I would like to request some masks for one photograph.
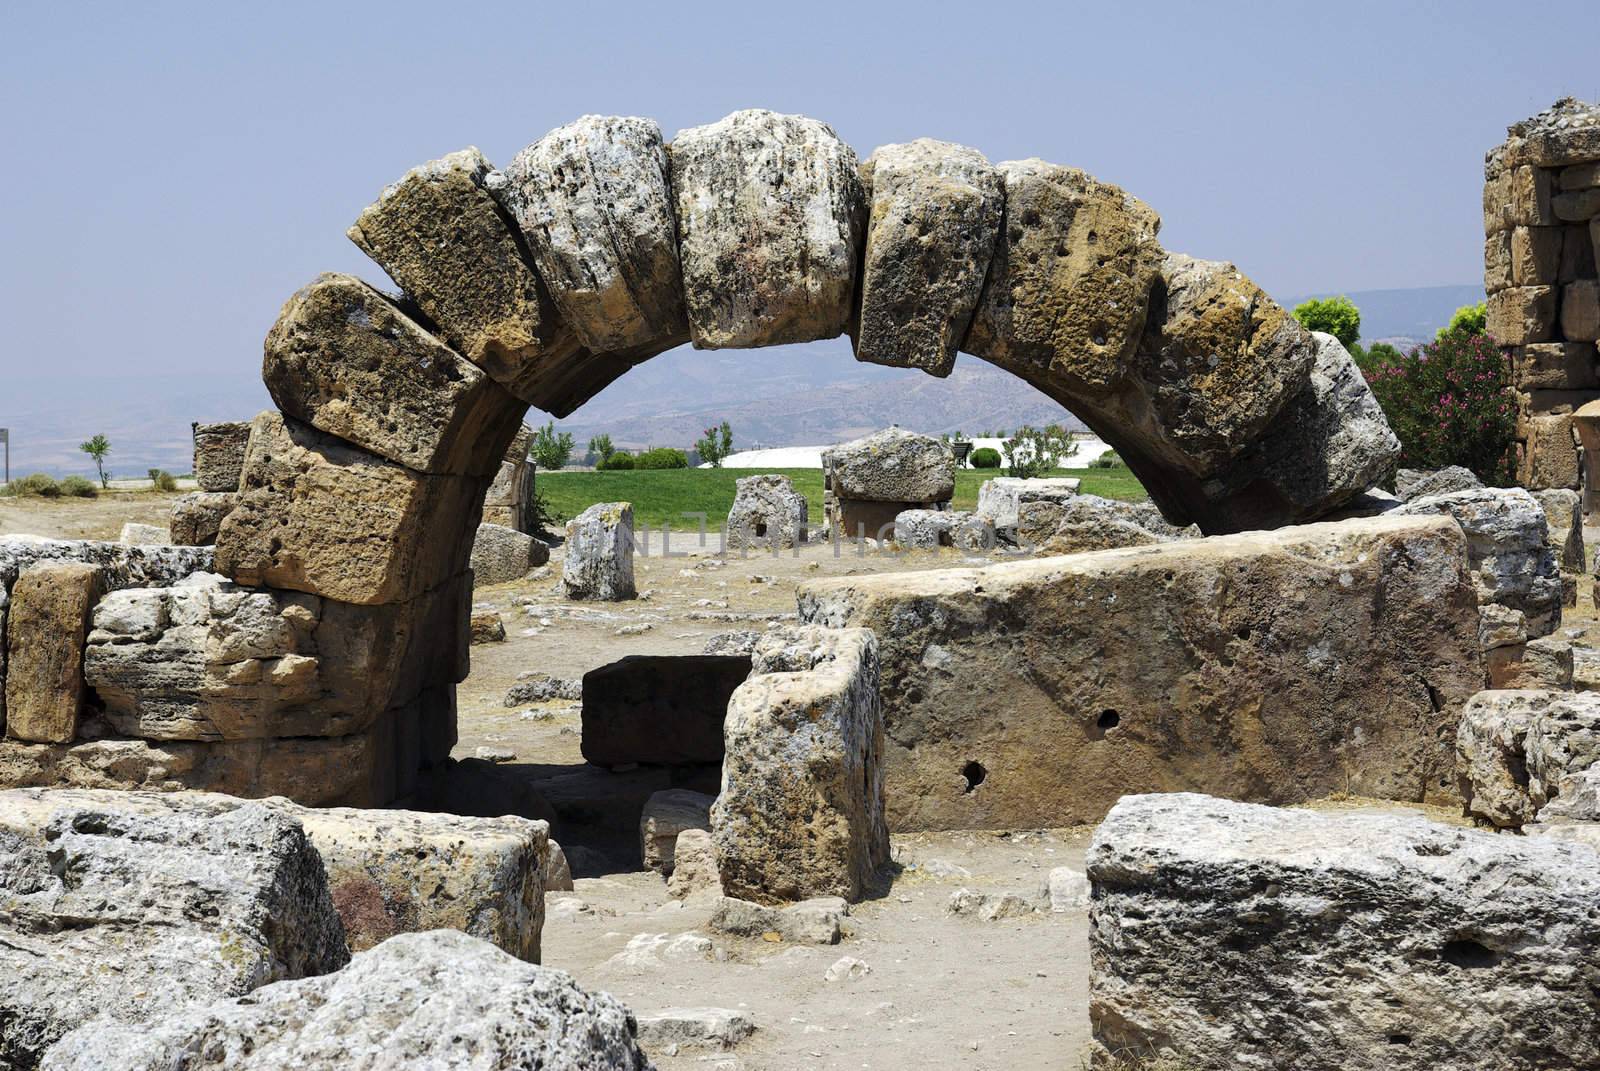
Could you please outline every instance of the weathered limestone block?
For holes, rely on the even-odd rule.
[[[415,168],[386,189],[347,232],[352,241],[387,272],[421,308],[450,345],[518,399],[548,409],[550,381],[580,357],[578,339],[560,320],[538,275],[523,253],[514,225],[494,199],[495,174],[477,148],[468,148]]]
[[[878,148],[860,167],[869,208],[862,276],[860,325],[854,341],[857,360],[920,369],[938,376],[948,376],[974,314],[999,230],[1004,200],[1004,185],[1000,173],[977,150],[927,138]]]
[[[504,621],[499,612],[491,609],[472,611],[469,626],[470,643],[474,646],[505,641],[507,637]]]
[[[276,413],[266,412],[256,418],[238,502],[222,523],[216,549],[216,570],[240,583],[310,592],[340,601],[365,605],[406,601],[464,571],[471,535],[477,527],[482,481],[463,477],[427,475],[367,453]]]
[[[673,867],[667,883],[669,896],[680,900],[710,895],[719,897],[723,895],[714,846],[709,829],[690,828],[680,833],[674,842]]]
[[[724,895],[718,902],[708,925],[714,931],[750,938],[763,938],[770,933],[776,933],[781,941],[799,944],[831,945],[839,943],[842,932],[842,920],[849,914],[849,905],[843,898],[832,896],[813,898],[786,906],[772,906]]]
[[[887,739],[887,798],[892,830],[1035,828],[1094,822],[1124,793],[1189,788],[1272,802],[1293,802],[1340,791],[1393,799],[1452,798],[1454,786],[1451,737],[1462,701],[1482,688],[1477,601],[1467,568],[1466,539],[1449,519],[1388,516],[969,568],[814,581],[798,592],[802,621],[871,628],[878,638]]]
[[[676,842],[680,833],[689,830],[710,831],[710,809],[715,797],[685,789],[670,789],[653,793],[646,802],[639,823],[639,837],[642,859],[645,866],[664,875],[670,875],[675,867]]]
[[[1550,196],[1550,208],[1557,219],[1569,222],[1585,222],[1600,214],[1600,189],[1589,188],[1556,193]]]
[[[1592,342],[1600,338],[1600,283],[1592,278],[1568,283],[1562,288],[1560,311],[1560,323],[1562,334],[1569,342],[1585,341]]]
[[[1082,171],[1033,159],[996,164],[1005,181],[1004,218],[979,304],[962,349],[1036,382],[1056,385],[1074,395],[1099,396],[1113,391],[1125,378],[1145,324],[1151,290],[1160,271],[1162,253],[1155,239],[1161,222],[1154,211],[1116,186],[1101,183]]]
[[[605,767],[640,762],[660,764],[716,763],[724,759],[723,727],[731,695],[750,672],[750,657],[737,655],[643,656],[629,656],[585,673],[582,684],[582,755],[588,762]]]
[[[1194,520],[1206,531],[1219,530],[1219,513],[1230,528],[1249,528],[1313,518],[1351,500],[1386,479],[1400,456],[1400,445],[1356,362],[1334,336],[1313,332],[1317,354],[1308,385],[1284,409],[1263,435],[1220,475],[1202,484],[1202,498],[1217,505],[1209,517],[1197,509],[1191,511]],[[1161,498],[1153,493],[1164,514],[1177,523]]]
[[[1600,693],[1526,688],[1479,692],[1464,708],[1457,738],[1457,765],[1467,813],[1500,827],[1514,828],[1549,817],[1544,809],[1558,802],[1566,802],[1578,795],[1578,779],[1600,763]],[[1581,815],[1592,820],[1600,815]]]
[[[1474,473],[1462,466],[1447,466],[1438,470],[1398,469],[1395,476],[1396,494],[1400,501],[1404,502],[1461,491],[1481,489],[1483,485]]]
[[[125,522],[119,535],[118,542],[127,545],[172,545],[170,530],[159,526],[135,522]]]
[[[653,120],[631,117],[587,116],[554,130],[516,155],[498,183],[498,195],[515,217],[562,318],[590,351],[607,352],[646,348],[656,353],[687,340],[688,333],[666,156],[661,131]]]
[[[237,491],[251,424],[246,422],[192,423],[193,469],[196,481],[201,492],[230,492]]]
[[[11,588],[6,638],[4,733],[15,740],[48,743],[70,742],[76,736],[85,693],[83,670],[84,644],[92,610],[106,583],[98,566],[81,562],[41,562],[24,570]]]
[[[567,523],[562,580],[564,594],[568,599],[614,601],[633,599],[636,595],[633,561],[634,540],[632,506],[625,502],[593,504]]]
[[[1564,243],[1563,228],[1550,226],[1524,227],[1510,231],[1510,280],[1504,285],[1517,287],[1547,285],[1557,281]]]
[[[1500,1071],[1507,1068],[1584,1067],[1600,1063],[1600,998],[1590,982],[1600,941],[1600,880],[1593,851],[1538,838],[1514,838],[1427,822],[1420,817],[1273,809],[1184,793],[1125,797],[1099,827],[1086,859],[1094,894],[1090,910],[1090,1018],[1099,1062],[1120,1051],[1206,1071],[1234,1071],[1242,1067],[1292,1067],[1299,1071]]]
[[[1201,476],[1219,469],[1249,446],[1281,411],[1304,390],[1318,351],[1309,332],[1233,265],[1168,253],[1162,263],[1145,334],[1137,356],[1138,401],[1123,420],[1138,429],[1144,447]]]
[[[776,630],[757,643],[749,679],[736,690],[728,703],[721,791],[711,809],[711,829],[723,886],[731,896],[767,903],[833,896],[856,901],[866,892],[890,854],[884,799],[884,736],[876,642],[870,630],[801,626]]]
[[[745,109],[712,124],[681,130],[669,148],[670,179],[689,322],[695,348],[709,349],[758,347],[832,338],[844,332],[851,316],[865,213],[855,154],[827,125],[805,117]]]
[[[1533,492],[1546,516],[1549,545],[1556,557],[1559,567],[1564,571],[1583,572],[1588,564],[1583,532],[1583,519],[1578,492],[1567,488],[1558,488]]]
[[[1515,346],[1551,340],[1556,320],[1557,304],[1557,291],[1551,284],[1507,288],[1488,296],[1487,303],[1487,330],[1500,345]]]
[[[1595,224],[1593,220],[1587,224],[1570,224],[1561,228],[1562,233],[1561,254],[1556,281],[1563,284],[1583,280],[1593,280],[1596,275],[1596,253],[1591,231]]]
[[[1179,529],[1166,523],[1157,510],[1148,502],[1130,503],[1091,495],[1077,494],[1054,501],[1044,500],[1025,501],[1019,509],[1018,540],[1025,546],[1033,546],[1039,555],[1055,555],[1153,544],[1197,536],[1195,529]]]
[[[606,993],[584,993],[567,973],[522,962],[483,941],[449,930],[400,935],[353,957],[348,967],[330,975],[262,987],[248,998],[185,1010],[135,1029],[95,1020],[71,1034],[52,1054],[46,1071],[164,1071],[199,1053],[230,1071],[275,1071],[287,1067],[341,1067],[359,1071],[385,1067],[425,1067],[439,1071],[472,1071],[479,1068],[537,1067],[546,1071],[643,1071],[652,1066],[635,1041],[636,1025],[630,1011]]]
[[[1550,226],[1559,223],[1559,218],[1553,210],[1553,197],[1556,188],[1550,172],[1542,167],[1525,164],[1515,168],[1511,175],[1511,221],[1518,226]]]
[[[1526,439],[1518,469],[1518,482],[1527,488],[1578,487],[1580,463],[1574,437],[1572,414],[1568,412],[1527,415],[1520,423],[1520,432]]]
[[[1596,365],[1596,350],[1592,344],[1563,342],[1559,343],[1540,343],[1512,349],[1511,355],[1516,385],[1520,391],[1586,389],[1600,388],[1600,371]]]
[[[215,544],[223,520],[232,509],[237,500],[237,491],[219,492],[200,491],[180,496],[172,505],[169,522],[172,544],[186,546],[211,546]]]
[[[907,549],[936,549],[942,547],[954,547],[967,551],[993,550],[997,543],[997,536],[992,519],[967,511],[915,509],[899,511],[894,518],[893,542]]]
[[[941,440],[892,426],[862,438],[827,448],[822,454],[824,470],[829,474],[835,494],[844,498],[890,502],[924,503],[949,501],[954,494],[955,462],[950,446]]]
[[[133,1024],[136,1035],[150,1020],[194,1004],[247,993],[268,982],[336,970],[349,959],[342,928],[331,901],[321,863],[298,824],[257,804],[245,804],[227,816],[201,816],[182,809],[154,816],[119,804],[116,794],[54,802],[50,793],[11,793],[0,808],[0,1019],[0,1059],[7,1067],[33,1068],[50,1044],[82,1023]]]
[[[1517,646],[1527,643],[1526,618],[1523,612],[1497,603],[1488,603],[1479,605],[1479,631],[1480,645],[1486,650],[1504,646]]]
[[[479,525],[473,544],[469,565],[474,575],[474,584],[489,585],[512,582],[526,575],[532,569],[549,561],[549,548],[542,542],[513,528],[486,523]]]
[[[1486,293],[1491,293],[1513,285],[1512,252],[1512,232],[1502,230],[1487,235],[1484,246],[1484,259],[1485,263],[1484,276]]]
[[[1570,692],[1573,687],[1574,664],[1573,649],[1569,642],[1549,636],[1531,640],[1520,648],[1499,648],[1488,652],[1486,659],[1489,687],[1493,689],[1557,689]]]
[[[789,476],[767,474],[739,478],[736,482],[736,495],[728,515],[725,529],[728,546],[741,549],[790,548],[804,544],[809,538],[809,505],[803,494],[797,493]]]
[[[1466,535],[1470,570],[1481,603],[1498,603],[1524,612],[1530,638],[1550,634],[1560,622],[1562,591],[1557,558],[1551,549],[1545,512],[1539,501],[1522,488],[1484,488],[1415,499],[1393,509],[1391,516],[1440,514],[1452,516]]]
[[[992,521],[997,529],[1016,529],[1020,522],[1022,506],[1026,503],[1042,502],[1057,503],[1067,501],[1078,494],[1081,481],[1076,478],[1037,478],[993,477],[980,485],[975,513]]]
[[[324,273],[289,299],[266,340],[263,379],[281,412],[372,453],[422,473],[491,477],[497,470],[505,448],[520,427],[526,406],[426,331],[389,298],[352,276]]]
[[[1491,152],[1486,168],[1493,164],[1506,168],[1532,163],[1542,168],[1562,167],[1600,159],[1600,106],[1566,97],[1538,114],[1508,127],[1508,141]]]

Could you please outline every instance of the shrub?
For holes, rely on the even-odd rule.
[[[729,422],[725,420],[717,426],[705,429],[704,436],[693,444],[693,449],[703,463],[708,463],[715,468],[720,468],[724,459],[732,452],[733,436]]]
[[[35,473],[10,482],[5,490],[8,495],[17,497],[28,496],[35,496],[52,498],[59,497],[61,493],[61,487],[53,477],[42,473]]]
[[[559,512],[550,507],[546,496],[535,488],[531,501],[532,525],[536,532],[542,532],[559,526],[567,519]]]
[[[1442,338],[1448,334],[1473,335],[1486,333],[1486,302],[1481,302],[1475,305],[1458,308],[1447,326],[1438,331],[1436,338]]]
[[[646,450],[634,458],[634,469],[679,469],[688,467],[688,461],[685,452],[674,448],[662,447]]]
[[[154,488],[159,491],[170,492],[178,490],[177,483],[173,475],[164,470],[153,468],[148,470],[148,474]]]
[[[610,457],[603,460],[597,465],[597,470],[631,470],[635,468],[635,457],[626,451],[616,451]]]
[[[968,459],[972,467],[978,469],[998,469],[1002,461],[1000,453],[995,449],[988,447],[982,447],[972,451]]]
[[[59,493],[75,497],[86,498],[96,498],[99,491],[93,482],[81,476],[71,475],[62,480],[59,485]]]
[[[547,470],[559,470],[567,464],[574,450],[573,436],[567,432],[556,433],[552,421],[535,431],[531,445],[530,455],[539,468]]]
[[[591,438],[588,444],[588,453],[596,459],[595,464],[603,462],[611,457],[616,451],[609,434],[602,433]]]
[[[1373,363],[1364,373],[1402,447],[1400,463],[1404,467],[1434,469],[1450,465],[1465,466],[1490,485],[1507,485],[1513,478],[1516,402],[1507,361],[1487,333],[1445,333],[1433,342],[1412,350],[1409,354]]]
[[[1036,429],[1026,425],[1018,429],[1014,435],[1003,442],[1002,449],[1008,463],[1007,474],[1014,477],[1031,478],[1041,476],[1056,468],[1060,462],[1076,452],[1077,446],[1061,427],[1051,424],[1042,429]]]
[[[1094,460],[1089,467],[1107,469],[1123,467],[1124,463],[1118,454],[1114,451],[1106,451]]]
[[[1307,330],[1323,332],[1335,336],[1347,350],[1353,350],[1360,335],[1360,311],[1348,297],[1340,296],[1324,299],[1314,299],[1306,301],[1294,309],[1294,316]]]

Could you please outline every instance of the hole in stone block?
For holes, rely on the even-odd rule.
[[[1120,722],[1120,716],[1117,711],[1108,709],[1102,712],[1097,719],[1096,725],[1102,732],[1116,727]]]
[[[987,769],[980,763],[976,761],[969,761],[962,769],[962,775],[966,781],[964,792],[971,793],[986,780]]]
[[[1394,1045],[1410,1045],[1412,1040],[1410,1034],[1398,1033],[1388,1035],[1388,1043]]]
[[[1463,938],[1459,938],[1446,943],[1441,950],[1440,955],[1445,962],[1467,969],[1479,969],[1493,966],[1500,961],[1500,954],[1475,940]]]

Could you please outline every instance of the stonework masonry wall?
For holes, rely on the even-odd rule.
[[[1517,480],[1531,490],[1579,487],[1579,454],[1571,416],[1584,404],[1600,398],[1600,357],[1595,344],[1600,335],[1600,283],[1597,279],[1597,249],[1600,245],[1600,107],[1568,98],[1536,116],[1509,127],[1507,140],[1487,153],[1484,185],[1485,258],[1488,328],[1510,361],[1518,397]]]

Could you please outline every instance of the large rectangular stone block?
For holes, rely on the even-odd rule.
[[[1512,361],[1516,387],[1521,391],[1552,390],[1592,390],[1600,386],[1600,370],[1594,345],[1585,343],[1537,343],[1512,350]]]
[[[1560,261],[1557,271],[1557,281],[1563,284],[1585,279],[1592,280],[1597,276],[1595,249],[1590,226],[1579,224],[1563,227]]]
[[[1547,341],[1553,337],[1557,307],[1557,288],[1550,285],[1512,287],[1490,295],[1487,300],[1487,330],[1500,344],[1510,346]]]
[[[201,492],[231,492],[237,490],[250,428],[250,422],[192,423],[194,475]]]
[[[1512,265],[1512,233],[1505,231],[1497,231],[1486,236],[1484,247],[1484,283],[1486,293],[1492,293],[1515,284]]]
[[[270,411],[256,418],[237,504],[222,523],[216,549],[217,570],[243,584],[303,591],[340,601],[366,605],[407,601],[464,571],[479,517],[479,503],[486,481],[467,477],[424,474],[369,453]]]
[[[1552,206],[1555,185],[1552,173],[1547,169],[1531,165],[1523,165],[1516,168],[1511,174],[1511,219],[1518,226],[1552,226],[1560,222]]]
[[[1090,907],[1090,1015],[1096,1068],[1128,1066],[1112,1059],[1131,1056],[1196,1071],[1280,1068],[1298,1071],[1481,1071],[1600,1067],[1600,991],[1594,984],[1600,946],[1600,855],[1583,846],[1430,823],[1419,816],[1267,808],[1185,793],[1125,797],[1097,830],[1085,862],[1094,895]]]
[[[1455,792],[1449,742],[1462,701],[1483,685],[1477,606],[1462,531],[1448,518],[1379,517],[996,565],[814,582],[798,593],[803,621],[872,628],[879,641],[887,743],[887,798],[892,830],[1021,828],[1094,822],[1124,793],[1189,788],[1246,799],[1288,803],[1340,791],[1397,799],[1448,798]]]
[[[1564,487],[1577,487],[1579,483],[1579,461],[1570,413],[1533,414],[1520,423],[1525,435],[1524,448],[1518,468],[1518,484],[1536,490]]]
[[[81,562],[44,562],[25,569],[12,587],[6,632],[7,660],[5,675],[5,733],[13,739],[36,742],[67,742],[75,738],[85,693],[83,670],[84,645],[92,608],[105,587],[99,567]]]
[[[1563,336],[1570,342],[1594,342],[1600,338],[1600,283],[1593,279],[1567,283],[1562,289],[1560,323]]]
[[[1558,227],[1518,227],[1511,232],[1510,249],[1510,286],[1548,285],[1556,282],[1561,261],[1563,241],[1563,229]]]

